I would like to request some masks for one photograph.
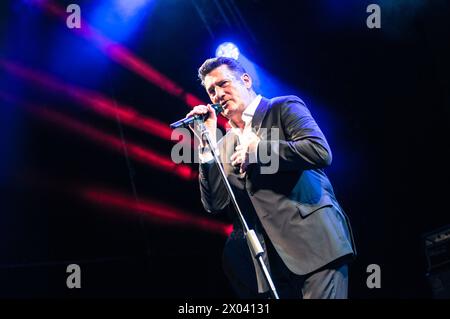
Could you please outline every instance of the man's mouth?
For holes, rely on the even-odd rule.
[[[229,101],[231,100],[228,100],[221,103],[221,104],[224,109],[226,109],[227,106]]]

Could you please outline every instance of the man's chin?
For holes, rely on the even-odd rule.
[[[231,113],[227,110],[226,110],[221,113],[222,115],[223,116],[229,120],[231,115]]]

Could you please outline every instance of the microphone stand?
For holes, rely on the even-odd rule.
[[[260,242],[254,230],[249,228],[245,219],[240,209],[231,187],[228,181],[224,170],[221,164],[216,147],[216,143],[212,143],[209,133],[202,120],[198,120],[202,140],[206,141],[211,151],[218,169],[229,195],[243,228],[247,243],[254,258],[256,259],[269,286],[270,295],[275,299],[279,299],[279,297],[271,277],[263,260],[262,256],[264,251]]]

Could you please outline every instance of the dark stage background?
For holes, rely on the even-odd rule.
[[[359,254],[350,271],[350,298],[433,298],[421,235],[449,224],[448,191],[449,106],[450,6],[448,1],[303,1],[169,0],[126,1],[1,1],[0,24],[0,297],[80,297],[225,298],[234,297],[221,268],[221,257],[228,217],[208,215],[201,206],[195,164],[188,164],[183,168],[170,162],[171,147],[169,123],[184,117],[196,100],[207,102],[207,96],[196,77],[196,69],[206,58],[214,56],[216,47],[225,40],[235,42],[244,56],[261,70],[261,93],[267,96],[297,94],[305,101],[327,137],[333,152],[333,163],[326,171],[332,181],[339,201],[351,219]],[[80,5],[82,21],[81,30],[66,27],[66,8],[71,2]],[[368,29],[366,7],[373,2],[381,7],[381,29]],[[82,289],[68,289],[66,267],[73,263],[80,265]],[[366,283],[370,263],[381,267],[381,289],[369,289]]]

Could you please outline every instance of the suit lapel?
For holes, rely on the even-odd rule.
[[[262,97],[262,98],[256,110],[252,119],[252,127],[255,131],[257,136],[263,120],[269,108],[270,102],[267,98]]]
[[[265,138],[260,135],[260,131],[261,125],[270,106],[270,102],[269,99],[262,97],[261,101],[256,109],[252,119],[252,128],[258,137],[263,138]],[[254,165],[249,165],[246,173],[245,174],[245,178],[249,178],[247,177],[252,174],[251,173],[254,167]]]

